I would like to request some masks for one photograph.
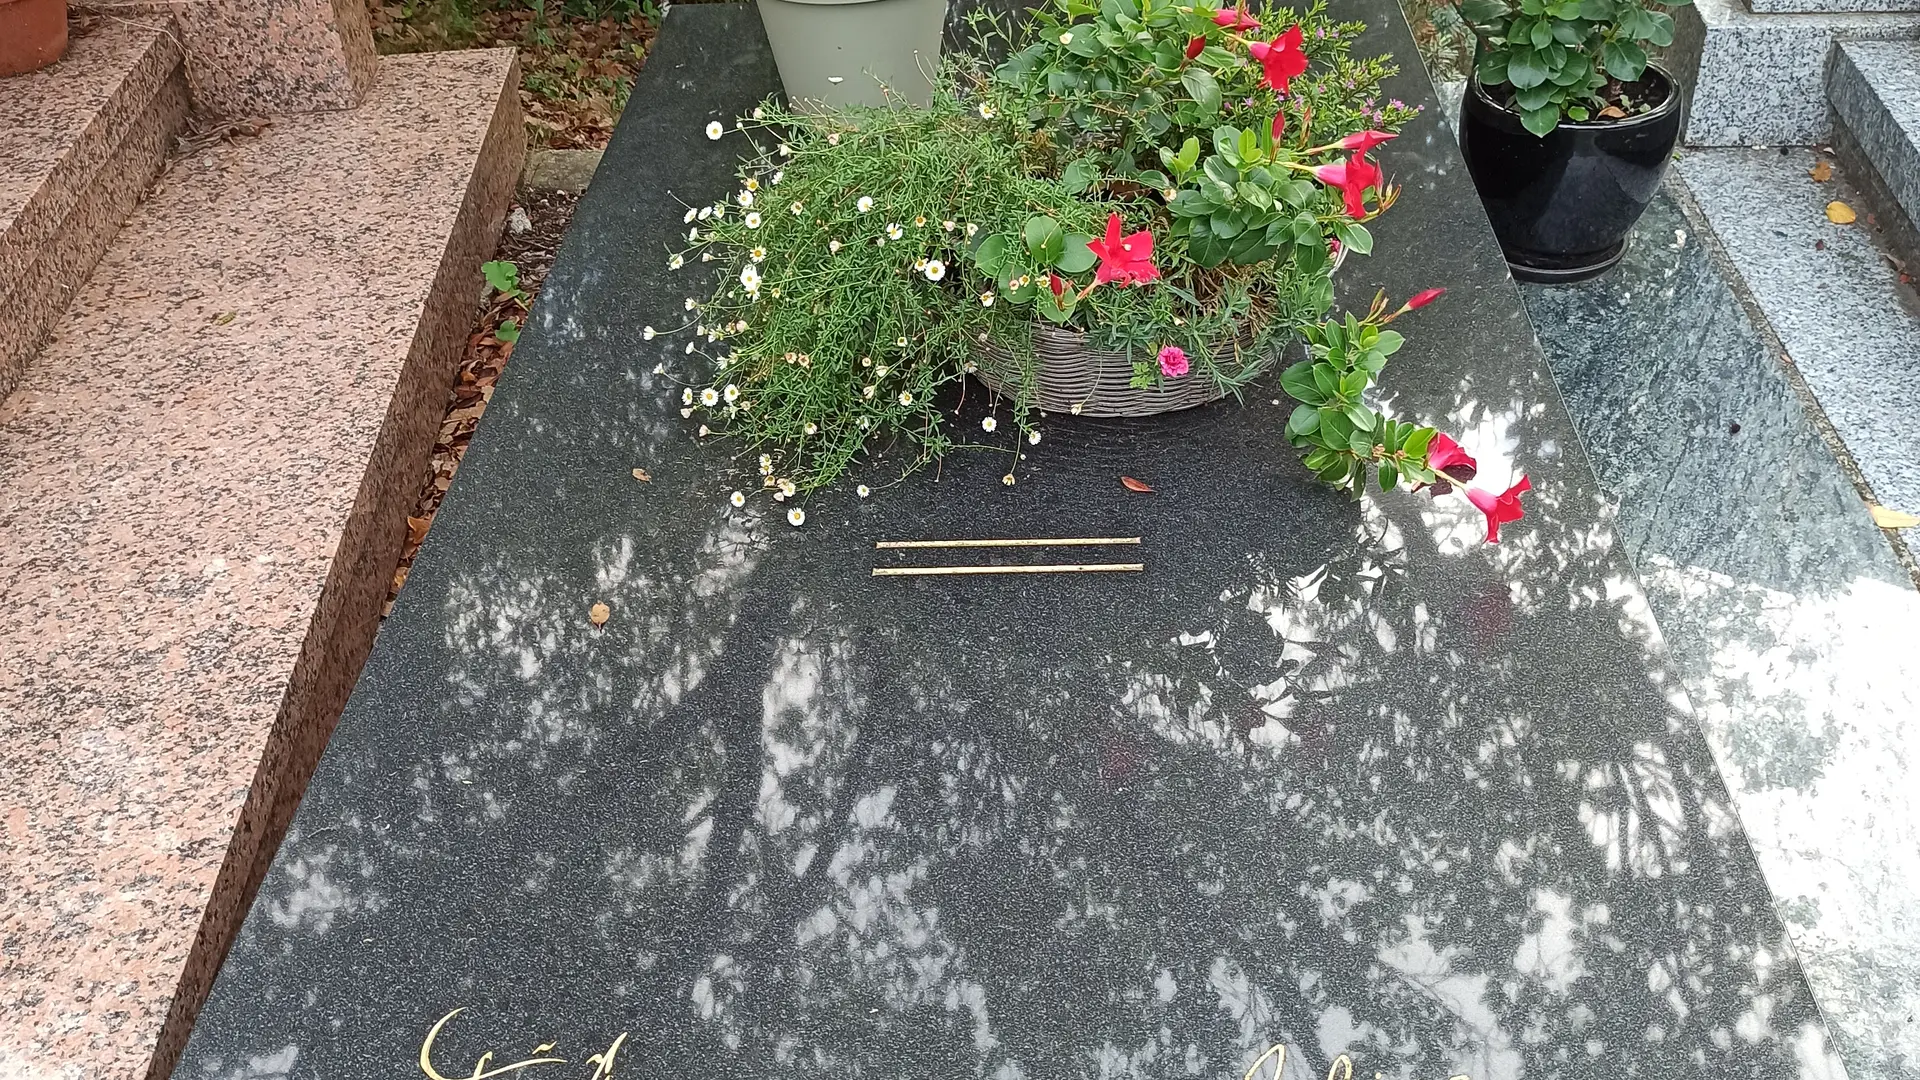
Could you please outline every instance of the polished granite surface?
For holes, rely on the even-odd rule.
[[[1342,271],[1349,299],[1447,285],[1387,378],[1399,413],[1443,423],[1480,453],[1485,484],[1533,478],[1529,515],[1490,547],[1465,502],[1398,495],[1355,505],[1310,484],[1279,436],[1286,411],[1266,398],[1138,423],[1051,421],[1011,489],[999,454],[967,453],[869,500],[828,492],[797,531],[757,504],[732,512],[724,499],[752,470],[733,445],[699,444],[677,412],[681,344],[638,328],[676,323],[693,284],[664,268],[680,205],[724,194],[738,135],[710,143],[699,130],[773,90],[772,64],[749,7],[675,7],[482,428],[204,1013],[177,1077],[500,1075],[589,1078],[607,1066],[661,1076],[1238,1077],[1269,1045],[1287,1044],[1286,1078],[1319,1080],[1347,1053],[1361,1078],[1500,1080],[1563,1076],[1805,1078],[1840,1075],[1818,1014],[1568,418],[1444,127],[1425,118],[1381,156],[1408,190],[1377,231],[1380,255]],[[1146,573],[1023,580],[872,579],[873,540],[907,536],[1141,534]],[[1335,5],[1375,23],[1374,43],[1414,56],[1392,2]],[[1417,71],[1391,92],[1431,101]],[[1151,481],[1154,495],[1125,492],[1122,473]]]
[[[1602,485],[1620,504],[1617,527],[1639,570],[1671,658],[1711,742],[1851,1080],[1906,1080],[1920,1069],[1920,800],[1911,778],[1920,762],[1920,656],[1912,647],[1920,596],[1796,395],[1788,368],[1728,283],[1739,279],[1713,249],[1702,219],[1684,212],[1688,190],[1674,177],[1643,220],[1619,270],[1577,287],[1522,286],[1523,296]],[[1803,164],[1773,155],[1777,171],[1801,178]],[[1744,150],[1688,154],[1750,156]]]

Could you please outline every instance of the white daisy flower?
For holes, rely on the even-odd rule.
[[[713,218],[724,218],[728,207],[724,199],[710,206]]]
[[[736,508],[743,507],[746,501],[746,496],[742,491],[736,490],[731,495],[729,499],[732,506]]]
[[[977,366],[974,361],[969,360],[964,365],[963,370],[967,373],[971,374],[977,371]]]
[[[806,516],[803,510],[796,507],[788,512],[787,519],[792,526],[797,527],[802,526],[806,520]]]
[[[862,388],[862,397],[870,399],[874,397],[876,389],[875,385],[868,385]]]
[[[967,223],[965,227],[965,234],[970,238],[977,234],[979,227],[977,223]]]
[[[756,106],[751,112],[752,119],[759,120],[764,119],[764,111],[762,107]]]
[[[710,407],[718,404],[719,399],[719,395],[718,391],[710,387],[703,389],[700,393],[700,400],[702,405]]]
[[[1007,486],[1012,486],[1017,482],[1014,474],[1010,473],[1002,476],[1002,483]]]
[[[697,433],[699,437],[707,437],[711,435],[712,431],[708,426],[703,424],[699,428]]]
[[[696,299],[689,297],[684,300],[684,309],[690,311],[695,309],[698,305]]]
[[[928,264],[928,259],[923,256],[915,259],[913,265],[914,272],[923,272]]]
[[[857,211],[864,214],[870,212],[874,205],[874,200],[869,196],[862,196],[857,199],[856,204]]]
[[[772,496],[775,502],[784,502],[787,497],[784,493],[777,491]]]
[[[759,183],[757,179],[752,177],[748,177],[743,182],[743,187],[750,192],[754,192],[759,190]]]
[[[861,366],[864,368],[871,368],[873,364],[871,357],[862,357],[861,362]]]
[[[793,481],[789,479],[781,479],[778,483],[779,492],[787,497],[792,497],[796,494],[797,488]]]
[[[688,230],[687,238],[689,242],[697,242],[699,238],[699,231],[697,227]]]
[[[923,270],[925,277],[931,282],[939,282],[944,276],[946,268],[942,260],[934,259],[928,261]]]
[[[830,253],[837,253],[843,245],[837,240],[830,240],[828,245]]]
[[[652,340],[657,334],[655,328],[650,325],[643,326],[643,340]]]
[[[870,496],[871,490],[867,484],[861,484],[857,486],[856,491],[859,497],[866,498]]]
[[[770,454],[764,453],[760,455],[758,463],[760,474],[764,476],[770,476],[773,469],[772,459]]]
[[[653,369],[653,374],[658,375],[665,375],[665,367],[663,362],[655,365]]]
[[[1071,407],[1072,414],[1079,415],[1082,413],[1082,409],[1083,403],[1079,402],[1075,402]]]
[[[889,223],[885,228],[885,232],[888,239],[897,240],[901,239],[904,234],[903,227],[896,223]]]
[[[808,422],[803,429],[803,433],[810,436],[818,433],[818,427],[816,423],[812,422]]]
[[[684,351],[688,354],[694,353],[696,346],[694,342],[688,342]]]
[[[770,180],[771,184],[776,186],[780,184],[784,176],[784,170],[775,170],[771,175]]]
[[[710,140],[717,140],[721,138],[724,133],[724,126],[718,121],[713,121],[708,124],[705,129],[705,133]]]
[[[749,327],[748,322],[744,319],[740,319],[735,322],[731,328],[733,333],[744,333]],[[730,354],[729,359],[735,358]]]
[[[763,262],[767,256],[768,252],[763,246],[756,246],[750,250],[749,255],[753,262]]]
[[[917,215],[914,220],[915,227],[920,228],[924,228],[927,223],[927,218],[923,215]]]
[[[770,287],[768,290],[770,296],[777,299],[781,296],[781,289],[778,287]]]
[[[690,207],[683,217],[683,223],[690,223],[695,220],[697,213],[697,209]]]
[[[1028,433],[1028,443],[1036,445],[1041,441],[1042,436],[1040,431],[1036,429]]]
[[[713,214],[713,208],[710,206],[702,206],[697,210],[696,214],[697,220],[708,220]]]
[[[942,227],[943,231],[951,232],[957,227],[957,223],[953,219],[948,219],[942,221]]]
[[[982,424],[983,430],[989,433],[994,432],[997,427],[997,419],[991,415],[983,419]]]
[[[803,214],[804,210],[804,206],[802,202],[798,201],[794,201],[789,208],[791,213],[795,216],[799,216]]]
[[[871,423],[870,418],[863,417],[859,419],[858,424],[861,430],[865,431],[870,429]]]
[[[743,190],[736,194],[736,199],[742,207],[749,207],[753,204],[754,198],[754,193],[750,190]]]
[[[691,405],[694,400],[694,393],[691,387],[684,388],[681,399],[683,405]]]
[[[736,402],[741,394],[736,384],[726,384],[723,394],[724,399],[730,403]]]
[[[837,133],[829,133],[826,140],[830,146],[837,146],[840,141],[840,135]]]
[[[676,270],[680,268],[684,265],[684,259],[682,254],[676,253],[671,255],[668,261],[669,270]]]
[[[748,213],[745,217],[744,224],[750,230],[759,228],[762,222],[761,215],[756,211]]]
[[[992,291],[988,291],[981,294],[979,299],[983,307],[991,307],[995,303],[996,297]]]
[[[749,264],[743,268],[739,276],[740,284],[750,294],[756,292],[761,284],[761,275],[755,265]]]
[[[790,145],[783,142],[778,145],[778,153],[783,157],[791,155],[792,149]]]
[[[681,408],[680,413],[683,419],[690,418],[694,411],[692,408]]]
[[[909,391],[902,391],[898,397],[899,404],[903,406],[910,406],[914,400],[912,393]]]
[[[977,108],[979,114],[981,118],[990,120],[994,118],[996,113],[989,103],[985,102],[980,102]]]
[[[701,262],[709,262],[713,261],[713,256],[711,251],[703,251],[701,255]]]
[[[905,349],[908,345],[908,339],[904,336],[896,338],[896,347]]]

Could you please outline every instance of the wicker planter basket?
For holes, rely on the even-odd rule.
[[[1142,417],[1213,403],[1226,395],[1217,382],[1204,373],[1203,358],[1190,356],[1191,374],[1150,388],[1131,387],[1134,360],[1153,358],[1088,347],[1084,334],[1036,322],[1031,332],[1037,370],[1034,403],[1042,411],[1102,417]],[[976,360],[977,374],[994,392],[1008,399],[1019,397],[1023,366],[1013,353],[983,336]],[[1229,371],[1240,370],[1250,373],[1272,362],[1272,357],[1250,357],[1239,353],[1239,346],[1229,344],[1215,351],[1215,365]]]

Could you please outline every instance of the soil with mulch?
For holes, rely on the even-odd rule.
[[[658,19],[649,3],[629,14],[586,18],[564,12],[557,2],[551,11],[537,12],[530,7],[457,5],[451,0],[377,0],[369,6],[376,43],[381,54],[486,47],[517,47],[523,77],[520,94],[532,149],[604,148],[627,100],[633,80],[657,32]]]
[[[521,289],[529,295],[524,304],[491,290],[467,343],[434,448],[430,468],[408,520],[408,536],[382,612],[388,614],[431,527],[435,515],[493,395],[494,387],[514,351],[511,343],[500,341],[496,334],[506,318],[522,323],[555,257],[578,200],[577,194],[561,192],[524,193],[515,206],[495,258],[514,262],[518,268]],[[515,233],[512,226],[519,210],[526,213],[527,229]]]

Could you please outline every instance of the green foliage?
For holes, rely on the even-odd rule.
[[[488,285],[502,295],[517,301],[524,301],[527,295],[521,288],[517,265],[509,260],[494,260],[486,263],[481,268]]]
[[[1304,329],[1310,356],[1281,373],[1282,388],[1299,403],[1289,417],[1285,431],[1290,442],[1303,451],[1304,464],[1324,482],[1347,490],[1357,500],[1371,483],[1384,492],[1404,481],[1431,485],[1437,476],[1427,463],[1427,450],[1437,430],[1386,418],[1367,404],[1367,392],[1403,341],[1401,334],[1381,327],[1396,316],[1383,314],[1384,305],[1378,300],[1365,320],[1351,314]]]
[[[1510,105],[1528,130],[1543,137],[1565,118],[1579,123],[1601,116],[1623,116],[1647,106],[1625,96],[1624,86],[1640,79],[1648,62],[1647,48],[1671,45],[1675,20],[1660,8],[1682,6],[1692,0],[1652,4],[1642,0],[1459,0],[1459,11],[1481,41],[1475,71],[1483,86],[1511,88]]]

